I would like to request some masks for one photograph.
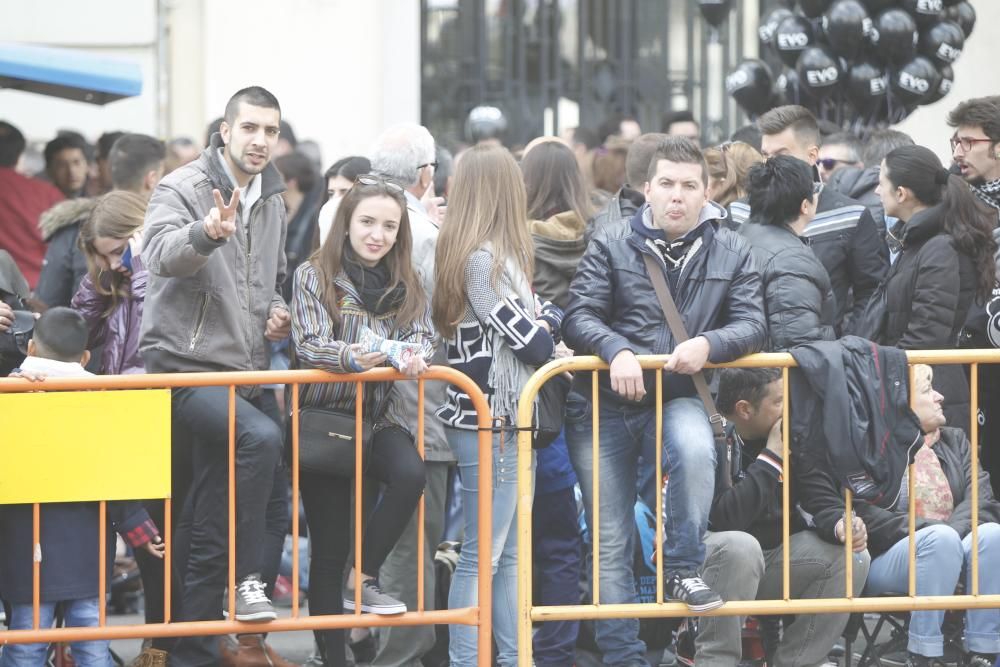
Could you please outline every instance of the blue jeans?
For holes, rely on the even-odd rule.
[[[967,593],[971,592],[971,573],[970,564],[972,544],[971,533],[963,538],[950,526],[939,524],[920,529],[916,534],[916,595],[921,596],[953,595],[959,579],[964,573]],[[908,538],[903,538],[884,553],[872,560],[866,590],[869,594],[896,593],[905,595],[908,590]],[[912,612],[910,617],[908,651],[930,657],[942,656],[944,647],[941,627],[945,612],[940,610]],[[1000,609],[967,610],[965,634],[967,650],[979,653],[1000,653]],[[984,594],[1000,594],[1000,569],[996,565],[1000,560],[1000,525],[992,522],[979,526],[979,593]]]
[[[516,431],[504,432],[503,442],[498,434],[493,437],[493,461],[492,538],[491,553],[493,580],[493,633],[498,649],[498,663],[502,666],[517,664],[517,533],[516,520],[517,498],[517,452]],[[459,559],[452,579],[448,602],[451,609],[476,606],[478,596],[478,510],[479,458],[478,431],[445,428],[447,439],[456,457],[461,480],[464,515],[464,539]],[[472,666],[477,664],[477,626],[453,625],[449,629],[449,656],[452,667]]]
[[[602,402],[599,415],[600,535],[600,580],[597,587],[602,604],[633,603],[637,600],[632,568],[635,525],[632,519],[639,471],[638,458],[651,463],[655,461],[655,409]],[[663,467],[669,478],[665,505],[664,528],[664,556],[665,572],[697,570],[702,566],[705,556],[704,537],[714,490],[716,455],[712,430],[702,404],[696,397],[672,399],[663,405]],[[583,494],[588,528],[593,535],[593,504],[592,405],[580,395],[572,392],[568,399],[565,425],[568,448]],[[639,624],[637,619],[614,619],[595,623],[596,640],[606,664],[646,664],[644,643],[638,638]]]
[[[45,667],[48,645],[43,643],[34,644],[13,644],[5,646],[0,657],[0,667]],[[97,627],[99,622],[98,597],[61,602],[65,627]],[[76,665],[80,667],[112,667],[109,650],[110,642],[105,640],[99,641],[71,642],[71,653]],[[24,630],[33,628],[32,604],[14,604],[11,609],[10,630]],[[40,628],[49,628],[53,624],[57,603],[49,602],[40,604]]]

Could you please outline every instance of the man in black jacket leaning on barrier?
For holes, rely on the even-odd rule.
[[[649,482],[642,495],[653,498],[659,471],[641,475],[638,461],[654,462],[656,447],[663,446],[665,471],[669,474],[664,550],[666,598],[685,602],[692,611],[706,611],[722,605],[724,600],[704,584],[698,572],[706,555],[703,542],[712,496],[715,456],[713,430],[690,376],[702,370],[706,362],[725,363],[761,349],[766,335],[760,281],[744,239],[718,224],[725,210],[708,200],[706,164],[699,148],[687,138],[666,138],[650,160],[644,191],[646,203],[627,224],[597,232],[591,241],[571,285],[563,332],[567,344],[579,354],[597,354],[610,364],[610,374],[600,374],[600,407],[589,405],[591,373],[577,373],[575,392],[570,394],[566,415],[566,440],[582,488],[589,526],[600,533],[600,581],[591,583],[604,604],[636,602],[630,545],[633,523],[621,521],[632,514],[638,476]],[[646,665],[644,646],[639,639],[637,619],[597,621],[596,638],[606,664]],[[669,328],[647,271],[644,255],[660,267],[691,338],[679,345]],[[654,372],[641,370],[636,354],[671,354],[663,381],[663,438],[657,442],[653,401]],[[600,524],[593,525],[593,477],[592,436],[600,437]],[[600,410],[600,433],[592,433],[592,411]]]

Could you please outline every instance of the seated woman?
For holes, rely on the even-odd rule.
[[[962,575],[967,593],[971,590],[972,509],[970,458],[970,444],[962,429],[946,426],[942,406],[943,396],[932,388],[932,369],[925,364],[914,367],[913,408],[926,435],[924,444],[915,456],[916,552],[916,595],[921,596],[952,595]],[[857,503],[856,512],[867,524],[869,548],[872,558],[866,592],[871,595],[890,593],[906,594],[908,590],[908,482],[905,477],[896,507],[889,510],[865,503]],[[988,476],[981,468],[975,472],[979,475],[978,551],[979,555],[979,593],[1000,594],[1000,502],[994,499]],[[965,633],[967,650],[971,652],[968,664],[974,667],[991,667],[1000,651],[1000,608],[967,611]],[[943,655],[942,623],[945,611],[912,611],[909,625],[908,666],[937,665],[933,658]]]
[[[401,371],[413,378],[425,371],[433,350],[429,304],[411,261],[412,239],[402,187],[377,176],[361,175],[340,203],[329,234],[321,248],[296,270],[293,290],[292,339],[299,366],[337,373],[359,373],[386,363],[386,353],[368,351],[359,344],[365,326],[384,338],[421,344],[423,355],[413,355]],[[351,545],[351,477],[301,471],[301,491],[311,542],[309,597],[311,615],[338,614],[355,607],[355,587],[361,587],[361,611],[379,614],[405,613],[406,605],[381,591],[375,577],[414,513],[425,485],[425,468],[404,419],[390,407],[391,383],[368,383],[364,391],[364,419],[372,424],[374,433],[365,464],[366,475],[383,484],[380,496],[364,523],[361,573],[350,569],[344,582],[344,571]],[[357,388],[355,382],[303,385],[300,405],[325,407],[354,412]],[[345,664],[344,632],[339,630],[316,631],[324,666]],[[353,455],[348,463],[344,469],[353,469]]]

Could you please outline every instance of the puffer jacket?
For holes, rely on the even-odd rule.
[[[68,306],[87,271],[86,259],[78,243],[80,226],[90,215],[97,203],[97,198],[78,198],[61,202],[42,214],[39,223],[42,237],[48,245],[39,279],[35,291],[35,297],[50,307]]]
[[[227,202],[234,188],[220,157],[221,137],[215,133],[210,144],[196,160],[168,174],[155,188],[145,218],[143,255],[149,274],[145,312],[142,322],[140,350],[148,372],[241,371],[269,369],[271,349],[263,334],[272,308],[288,308],[280,292],[285,279],[286,210],[281,195],[286,186],[272,163],[256,178],[261,178],[261,195],[249,212],[240,204],[235,233],[228,239],[211,239],[204,230],[204,219],[214,205],[213,189],[218,189]]]
[[[585,223],[574,211],[565,211],[552,216],[545,220],[531,220],[530,224],[535,253],[535,266],[533,288],[543,301],[550,301],[563,309],[567,307],[569,287],[586,246],[584,235]]]
[[[952,527],[963,537],[972,531],[972,500],[970,442],[961,429],[942,426],[939,440],[931,448],[938,458],[954,499],[954,510],[945,522],[917,518],[916,530],[938,523],[944,523]],[[895,507],[888,509],[864,502],[854,502],[855,511],[865,522],[868,534],[868,548],[874,558],[908,536],[908,504],[901,499]],[[980,467],[978,471],[979,508],[978,523],[1000,522],[1000,503],[994,498],[989,475]],[[822,506],[843,505],[843,492],[830,485],[828,479],[819,487],[814,485],[816,471],[810,471],[805,477],[804,483],[810,486],[809,500]],[[842,511],[820,511],[813,515],[818,530],[825,535],[832,535],[835,525],[843,515]],[[822,489],[822,495],[814,494],[817,489]]]
[[[811,249],[826,269],[832,284],[837,306],[836,326],[839,334],[851,333],[850,320],[862,316],[869,300],[885,277],[889,264],[888,248],[871,215],[864,205],[830,188],[824,187],[820,193],[816,214],[802,234],[809,239]],[[729,210],[734,225],[743,224],[750,216],[750,208],[745,199],[730,203]]]
[[[974,298],[976,283],[973,259],[954,248],[952,237],[944,232],[943,210],[938,205],[918,213],[905,223],[894,228],[894,235],[901,240],[902,251],[886,277],[886,314],[884,328],[879,343],[907,350],[950,349],[959,346],[959,336]],[[934,388],[944,396],[944,412],[949,424],[968,430],[970,421],[970,399],[968,383],[963,367],[955,365],[934,366]]]
[[[563,323],[563,339],[578,354],[596,354],[609,364],[620,351],[630,350],[636,354],[668,354],[677,346],[655,294],[642,255],[647,254],[666,270],[662,257],[644,231],[645,204],[627,225],[597,233],[589,244],[571,286],[569,304]],[[761,282],[747,243],[736,233],[719,227],[719,220],[725,217],[725,209],[711,202],[701,211],[701,235],[680,273],[673,296],[690,336],[704,336],[710,343],[709,362],[727,362],[762,349],[766,339],[766,323],[761,292]],[[663,396],[694,395],[693,384],[688,376],[666,375]],[[601,399],[617,404],[626,401],[611,389],[608,374],[600,374]],[[588,397],[592,373],[580,373],[574,380],[575,389]],[[654,372],[644,372],[645,387],[653,388]],[[650,392],[637,404],[651,406],[654,393]]]
[[[768,340],[765,350],[771,352],[786,351],[795,346],[820,340],[834,340],[836,336],[834,330],[836,307],[830,280],[826,270],[803,240],[785,226],[756,223],[752,217],[740,230],[750,245],[755,263],[760,273],[764,297],[763,301],[768,325]]]
[[[82,315],[87,323],[90,335],[87,349],[103,346],[100,368],[100,374],[110,375],[144,373],[145,369],[139,350],[139,336],[148,277],[148,273],[143,264],[140,255],[134,255],[132,259],[133,270],[130,279],[129,296],[119,301],[115,308],[110,314],[105,314],[112,301],[110,296],[99,293],[89,274],[84,277],[71,303],[71,307]]]

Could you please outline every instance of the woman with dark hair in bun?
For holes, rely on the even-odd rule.
[[[887,215],[900,219],[889,233],[900,243],[901,251],[884,282],[886,311],[877,342],[909,350],[954,349],[972,301],[983,301],[991,293],[995,280],[994,253],[998,247],[991,234],[996,218],[973,194],[961,178],[950,174],[929,148],[914,145],[900,147],[890,152],[881,164],[879,185],[877,189]],[[970,424],[970,402],[967,378],[961,366],[938,366],[934,370],[934,388],[945,396],[944,413],[948,423],[968,431]]]
[[[798,345],[835,338],[834,327],[837,309],[829,275],[808,245],[800,238],[805,228],[815,215],[818,198],[810,167],[804,162],[790,156],[779,155],[750,169],[747,179],[748,198],[751,211],[747,224],[742,225],[740,231],[748,242],[761,277],[768,331],[766,351],[773,352],[785,351]]]

